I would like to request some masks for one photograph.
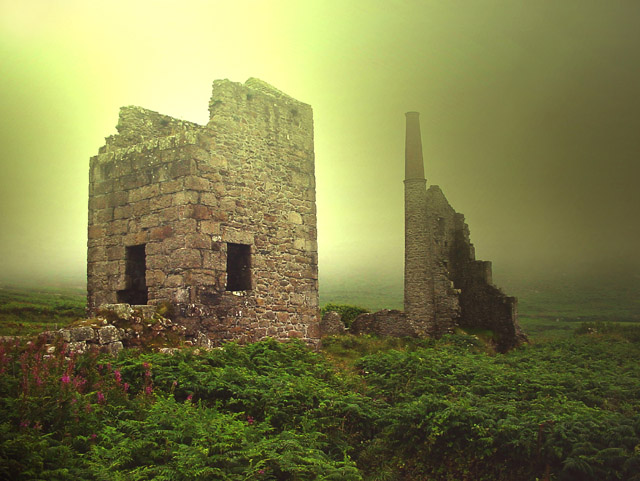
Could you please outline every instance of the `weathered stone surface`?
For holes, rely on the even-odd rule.
[[[492,282],[491,263],[476,260],[474,248],[470,241],[469,230],[463,216],[453,209],[438,186],[433,185],[426,189],[418,113],[410,111],[407,115],[405,173],[405,312],[408,320],[418,334],[439,336],[453,331],[456,326],[486,329],[492,330],[496,336],[496,348],[500,351],[505,351],[521,343],[526,339],[517,322],[516,298],[505,296]]]
[[[66,342],[73,342],[93,340],[96,336],[94,329],[90,327],[78,327],[74,328],[68,330],[68,339],[69,340],[65,339]]]
[[[352,323],[349,329],[350,333],[358,335],[363,334],[372,334],[383,337],[417,337],[419,333],[412,326],[404,312],[396,310],[383,310],[373,313],[364,313],[359,315]]]
[[[124,348],[123,343],[120,341],[115,341],[108,344],[107,344],[103,347],[104,351],[110,354],[115,356],[116,355]]]
[[[335,335],[339,335],[344,334],[346,330],[343,322],[342,321],[340,313],[334,311],[330,311],[325,313],[320,322],[320,331],[322,337]]]
[[[206,126],[183,121],[137,107],[122,107],[117,127],[118,133],[107,138],[105,147],[90,162],[89,234],[88,253],[88,305],[92,314],[101,314],[105,304],[118,304],[107,318],[135,321],[137,314],[121,304],[172,304],[175,322],[187,328],[190,336],[202,331],[215,343],[229,339],[251,341],[271,336],[281,339],[300,337],[311,343],[318,342],[317,249],[312,109],[258,79],[249,79],[244,85],[224,80],[214,82],[209,106],[210,120]]]
[[[109,316],[110,315],[114,316],[119,319],[126,320],[130,320],[133,315],[133,310],[130,304],[123,303],[117,304],[104,304],[100,306],[101,314]]]
[[[98,339],[100,344],[107,344],[115,342],[120,340],[120,334],[117,328],[113,325],[109,325],[98,329]]]
[[[87,342],[85,341],[78,341],[76,342],[72,342],[68,343],[67,349],[70,351],[75,352],[80,354],[86,352],[87,350]]]

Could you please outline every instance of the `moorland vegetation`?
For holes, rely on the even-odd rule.
[[[580,480],[640,480],[640,326],[591,322],[577,325],[578,330],[554,339],[542,340],[505,354],[497,354],[478,336],[460,333],[437,339],[392,339],[346,336],[324,339],[322,350],[315,352],[300,342],[280,343],[270,339],[244,346],[232,343],[208,352],[186,347],[170,355],[126,349],[116,358],[94,353],[65,355],[63,345],[48,346],[42,341],[9,340],[0,345],[0,479],[174,480],[213,479],[240,480]]]

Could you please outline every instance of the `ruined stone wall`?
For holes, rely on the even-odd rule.
[[[455,286],[451,276],[452,262],[452,250],[454,246],[455,230],[455,212],[437,185],[431,185],[427,191],[425,200],[426,208],[426,223],[428,231],[428,241],[424,248],[429,254],[431,269],[429,275],[433,281],[433,290],[432,295],[434,306],[434,319],[431,334],[438,336],[452,332],[456,326],[461,315],[459,300],[460,290]]]
[[[525,338],[517,323],[516,299],[505,295],[491,281],[491,263],[476,260],[473,246],[469,238],[469,230],[462,215],[455,212],[438,186],[433,185],[426,189],[418,116],[417,112],[408,112],[407,117],[405,160],[405,316],[418,335],[432,335],[439,336],[453,331],[456,326],[492,330],[494,334],[496,346],[501,351],[507,350],[522,342]]]
[[[90,176],[88,274],[89,308],[144,298],[144,291],[136,286],[144,284],[147,304],[170,304],[176,318],[193,334],[202,330],[214,339],[256,340],[266,336],[281,338],[299,337],[314,342],[318,337],[317,245],[312,108],[253,78],[242,84],[225,81],[214,82],[210,106],[210,122],[204,127],[135,107],[121,109],[117,135],[108,138],[99,155],[91,159]],[[131,258],[143,255],[143,261],[131,262]]]
[[[494,335],[494,341],[498,350],[504,352],[527,340],[519,325],[517,315],[517,299],[507,295],[493,283],[491,262],[476,260],[473,246],[470,242],[468,227],[462,214],[456,214],[454,219],[455,227],[452,255],[452,278],[456,287],[460,290],[460,299],[461,315],[459,321],[461,327],[492,330]]]

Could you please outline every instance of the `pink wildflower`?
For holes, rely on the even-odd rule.
[[[193,394],[189,394],[186,399],[187,401],[191,401],[193,397]]]
[[[24,420],[20,422],[20,427],[25,427],[25,428],[29,426],[30,422],[28,420]]]
[[[70,383],[71,380],[69,375],[68,374],[64,374],[61,379],[61,381],[63,384],[67,384]]]
[[[99,403],[101,403],[105,402],[105,398],[104,394],[100,391],[98,391],[97,394],[97,398]]]
[[[145,392],[148,396],[149,395],[152,393],[152,387],[150,386],[146,386],[145,388]]]
[[[127,392],[130,386],[128,382],[127,384],[126,381],[123,386],[124,393],[125,392]]]
[[[121,376],[121,372],[119,370],[115,370],[114,372],[114,376],[117,383],[120,383],[122,379]]]
[[[250,425],[252,425],[255,421],[253,417],[249,416],[247,418],[247,423]]]
[[[264,469],[260,469],[258,472],[258,474],[264,474],[265,472],[265,470]]]
[[[90,436],[91,439],[94,440],[98,437],[97,436],[95,433],[92,433]]]

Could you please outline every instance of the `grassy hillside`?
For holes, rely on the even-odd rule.
[[[86,290],[79,288],[33,288],[9,286],[0,286],[0,335],[31,335],[47,330],[60,328],[79,318],[84,317],[86,304]]]

